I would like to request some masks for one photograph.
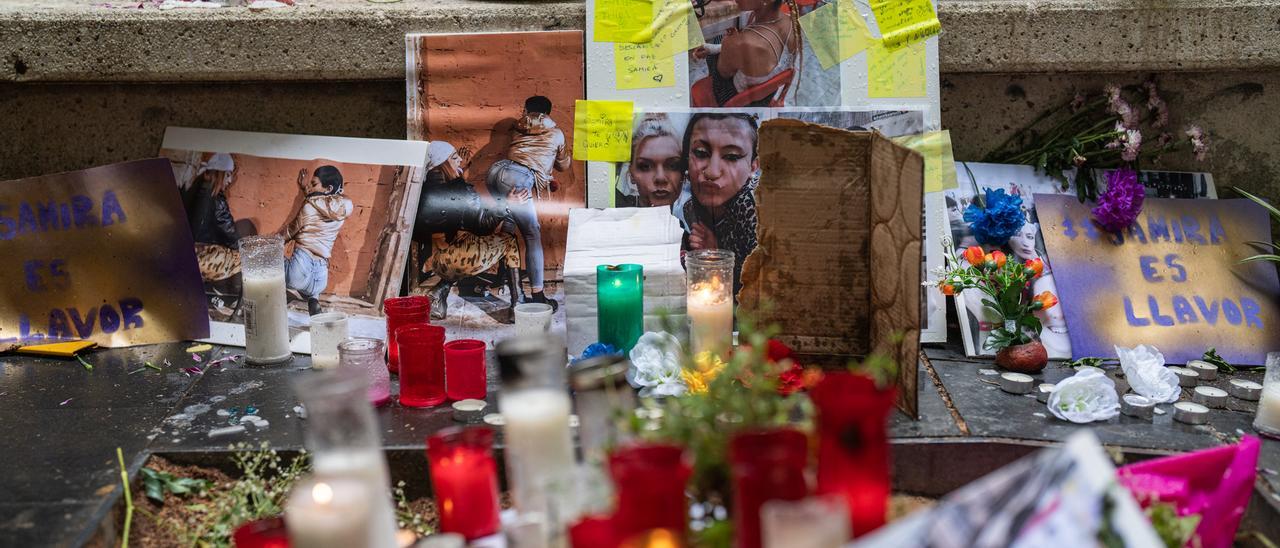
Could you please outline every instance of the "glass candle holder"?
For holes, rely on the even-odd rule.
[[[341,366],[335,370],[311,372],[301,376],[295,383],[295,392],[307,410],[304,433],[305,444],[312,454],[313,473],[327,477],[352,478],[362,483],[370,493],[369,546],[397,546],[396,537],[397,530],[390,491],[390,478],[382,446],[378,423],[367,397],[367,375],[361,370]]]
[[[456,401],[471,399],[484,400],[487,394],[486,342],[474,339],[459,339],[444,344],[444,354],[446,377],[446,394],[448,399]]]
[[[327,369],[335,367],[339,364],[338,345],[348,337],[348,323],[347,314],[340,312],[329,312],[311,316],[309,331],[311,346],[311,359],[312,367],[318,369]]]
[[[733,494],[733,515],[736,546],[740,548],[757,548],[761,546],[760,509],[767,500],[795,501],[808,496],[808,488],[804,474],[808,458],[808,439],[804,433],[793,429],[769,430],[740,432],[730,439],[729,456]]]
[[[348,368],[366,375],[368,401],[374,405],[380,407],[387,404],[390,400],[390,381],[384,358],[384,343],[376,339],[359,337],[349,338],[338,346],[341,367]]]
[[[244,524],[237,528],[232,537],[233,545],[237,548],[290,548],[290,540],[284,521],[280,516],[252,521]]]
[[[1280,438],[1280,352],[1269,352],[1266,359],[1266,367],[1261,397],[1259,401],[1253,427],[1262,435],[1273,438]]]
[[[408,407],[430,407],[443,403],[446,397],[445,388],[446,379],[444,349],[445,331],[443,327],[426,324],[416,324],[399,328],[396,332],[396,338],[399,349],[400,367],[400,391],[399,400],[402,405]]]
[[[816,427],[819,438],[818,451],[817,493],[842,496],[848,506],[851,529],[854,536],[865,534],[885,524],[891,487],[889,447],[887,439],[887,420],[896,398],[896,388],[878,388],[873,379],[864,375],[845,372],[828,372],[809,394],[817,410]]]
[[[630,351],[644,331],[643,324],[643,266],[636,264],[622,264],[618,265],[598,265],[597,270],[597,318],[599,342],[609,344],[626,352]]]
[[[320,548],[363,545],[370,537],[372,495],[365,484],[355,478],[311,476],[297,483],[290,493],[284,509],[285,521],[289,534],[290,546],[298,548]]]
[[[690,324],[690,347],[694,355],[706,351],[722,353],[731,348],[734,316],[733,283],[734,253],[726,250],[697,250],[687,254],[685,258],[687,289],[687,312]]]
[[[290,360],[286,294],[285,290],[284,241],[278,236],[251,236],[239,239],[241,263],[242,293],[240,308],[243,314],[245,334],[246,362],[257,365],[281,363]]]
[[[395,337],[395,331],[401,327],[413,324],[427,324],[430,320],[430,298],[426,296],[389,297],[383,301],[383,308],[386,319],[387,336],[386,341],[388,354],[387,359],[387,368],[392,373],[398,373],[399,360],[398,353],[398,348]]]
[[[631,362],[622,356],[610,355],[591,358],[577,362],[572,366],[569,374],[575,405],[580,421],[578,430],[580,444],[585,462],[598,463],[604,460],[606,448],[619,442],[615,419],[617,415],[630,416],[635,406],[635,393],[626,380],[625,376]]]
[[[617,539],[625,539],[652,529],[666,529],[683,533],[686,529],[688,514],[685,486],[691,474],[692,468],[682,447],[665,444],[637,443],[618,447],[609,456],[608,468],[615,484],[617,505],[612,524]]]
[[[535,334],[550,331],[552,324],[553,310],[550,304],[543,303],[521,303],[514,308],[514,319],[516,336]]]
[[[761,529],[764,548],[838,548],[846,545],[850,537],[847,506],[842,498],[835,496],[818,496],[795,501],[771,500],[761,507]]]
[[[498,398],[499,408],[505,420],[504,434],[507,478],[517,510],[526,515],[546,512],[547,486],[571,474],[576,461],[569,422],[571,403],[565,383],[567,356],[563,340],[548,334],[503,340],[496,347],[503,387]]]
[[[490,429],[482,427],[451,427],[439,431],[427,439],[427,453],[431,481],[442,531],[460,534],[471,540],[497,533],[500,525],[496,465],[491,451],[494,435]]]

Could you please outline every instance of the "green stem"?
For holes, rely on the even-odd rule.
[[[130,485],[128,475],[123,458],[122,448],[117,447],[117,454],[120,467],[126,507],[121,544],[121,548],[128,548],[129,539],[134,507],[132,502]]]

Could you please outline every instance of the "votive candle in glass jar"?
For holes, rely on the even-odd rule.
[[[693,251],[687,254],[685,260],[687,283],[687,312],[690,324],[690,348],[694,354],[709,351],[721,354],[731,347],[734,321],[733,288],[734,254],[730,251],[714,249]]]
[[[445,402],[445,362],[443,346],[446,332],[443,327],[426,324],[416,324],[402,327],[396,330],[397,345],[399,349],[400,403],[406,407],[430,407]]]
[[[487,394],[487,371],[486,342],[474,339],[460,339],[446,343],[444,347],[446,394],[448,399],[456,401],[471,399],[484,400]]]
[[[370,537],[372,495],[365,484],[357,478],[318,475],[306,478],[296,484],[291,491],[284,509],[285,521],[289,534],[289,545],[293,548],[340,548],[364,545]]]
[[[732,480],[735,545],[739,548],[761,548],[761,508],[766,501],[775,500],[795,501],[806,497],[809,492],[805,476],[808,457],[808,437],[794,428],[738,432],[729,442],[729,462]]]
[[[843,496],[848,507],[852,534],[856,537],[871,532],[885,523],[891,490],[890,457],[887,435],[887,421],[896,397],[896,387],[880,388],[872,377],[850,372],[828,372],[808,393],[816,409],[815,424],[818,436],[817,493]]]
[[[1267,355],[1265,373],[1261,398],[1259,401],[1253,427],[1262,435],[1273,438],[1280,438],[1280,352],[1272,352]]]
[[[565,381],[567,353],[562,339],[548,334],[537,336],[518,337],[501,341],[496,347],[502,381],[502,389],[498,396],[498,404],[505,421],[504,434],[507,478],[517,511],[527,514],[546,513],[549,486],[570,476],[576,463],[569,421],[571,402]]]
[[[681,533],[685,532],[689,513],[684,489],[693,469],[683,448],[675,445],[651,443],[634,443],[616,447],[608,456],[608,467],[614,482],[617,500],[613,523],[616,538],[625,539],[652,529],[667,529]]]
[[[246,362],[256,365],[263,365],[287,362],[292,356],[289,347],[289,339],[285,279],[284,242],[280,236],[251,236],[239,239],[239,249],[241,261],[242,295],[240,307],[242,312],[245,334]]]
[[[383,307],[386,322],[387,368],[392,373],[398,373],[399,358],[395,335],[396,330],[407,325],[430,323],[430,298],[425,296],[390,297],[384,300]]]
[[[348,337],[348,323],[347,314],[340,312],[329,312],[310,316],[309,334],[311,343],[311,359],[312,367],[316,369],[327,369],[335,367],[339,364],[338,345]]]
[[[597,270],[597,318],[599,342],[611,345],[625,352],[630,351],[644,331],[643,324],[643,266],[636,264],[622,264],[618,265],[598,265]]]
[[[482,427],[449,427],[427,438],[427,453],[431,482],[442,531],[461,534],[469,541],[496,533],[500,524],[496,465],[491,451],[494,435],[490,429]]]
[[[390,383],[389,374],[386,368],[384,354],[384,345],[382,341],[371,338],[356,337],[350,338],[339,344],[338,348],[340,356],[340,367],[347,368],[361,372],[366,375],[367,383],[367,397],[369,402],[379,407],[387,404],[390,400]]]
[[[581,449],[585,461],[592,464],[603,462],[606,448],[617,445],[620,441],[616,424],[617,416],[630,416],[635,408],[635,392],[626,381],[626,373],[630,366],[630,361],[624,357],[616,355],[605,355],[582,360],[572,365],[569,374],[576,410],[580,420],[578,431]]]

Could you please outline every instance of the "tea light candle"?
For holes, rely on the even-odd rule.
[[[643,333],[643,267],[637,264],[622,264],[620,265],[601,265],[597,267],[597,317],[599,341],[628,352]]]
[[[1057,386],[1052,383],[1041,383],[1036,390],[1036,398],[1039,403],[1047,403],[1048,399]]]
[[[1199,373],[1190,369],[1182,367],[1169,367],[1178,377],[1179,383],[1181,387],[1193,388],[1199,383]]]
[[[1218,367],[1202,360],[1192,360],[1187,363],[1187,368],[1192,370],[1198,373],[1201,380],[1206,381],[1212,381],[1218,378]]]
[[[1121,399],[1121,412],[1127,416],[1148,420],[1153,418],[1156,402],[1146,397],[1136,394],[1125,394]]]
[[[482,422],[487,403],[483,400],[473,399],[468,399],[455,402],[451,406],[453,410],[453,419],[457,422],[473,424]]]
[[[1008,393],[1020,395],[1030,393],[1032,389],[1034,379],[1030,376],[1022,373],[1010,372],[1006,372],[1001,374],[999,383],[1002,390]]]
[[[1230,379],[1227,389],[1230,395],[1241,400],[1252,401],[1258,401],[1261,396],[1263,386],[1256,382],[1243,379]]]
[[[295,485],[285,506],[285,520],[289,535],[290,546],[297,548],[339,548],[368,545],[370,537],[370,521],[371,494],[363,483],[348,478],[336,477],[313,477]]]
[[[1192,401],[1196,402],[1211,408],[1225,408],[1227,400],[1228,394],[1225,390],[1210,386],[1196,386],[1192,394]]]
[[[1203,405],[1195,402],[1182,401],[1174,404],[1175,413],[1174,418],[1176,421],[1192,425],[1199,425],[1207,423],[1209,415],[1209,409]]]

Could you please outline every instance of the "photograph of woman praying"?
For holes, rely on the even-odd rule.
[[[684,220],[684,205],[693,197],[685,173],[682,143],[684,124],[678,130],[669,114],[638,114],[632,139],[632,161],[620,165],[615,194],[615,207],[668,207],[687,231],[689,226]],[[687,120],[687,116],[681,116],[681,122]]]
[[[688,178],[693,198],[684,205],[684,219],[689,228],[686,250],[725,249],[734,252],[734,293],[741,289],[741,271],[744,259],[757,245],[756,227],[757,219],[754,190],[759,180],[759,161],[757,156],[758,122],[756,115],[741,113],[714,113],[698,112],[690,117],[682,142]]]

